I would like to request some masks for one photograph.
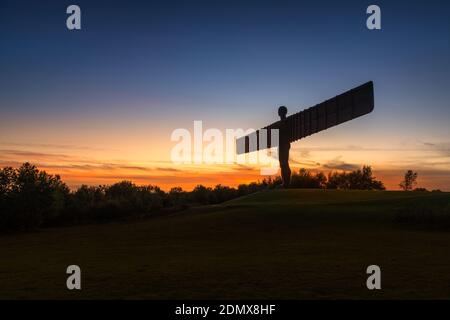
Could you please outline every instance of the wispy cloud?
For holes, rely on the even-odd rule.
[[[387,152],[412,151],[427,152],[434,152],[439,151],[446,154],[450,154],[450,142],[438,143],[417,141],[414,143],[403,143],[396,147],[371,147],[354,145],[340,146],[321,146],[313,147],[293,146],[291,149],[292,151],[309,156],[310,153],[314,151],[325,151],[342,152],[347,151],[370,152],[374,151]]]
[[[157,171],[174,172],[180,172],[181,170],[175,168],[165,167],[157,167],[156,169]]]
[[[0,153],[3,157],[7,156],[18,157],[42,158],[59,158],[57,159],[65,158],[69,158],[69,156],[62,154],[58,154],[46,153],[30,151],[17,150],[7,149],[0,149]]]
[[[22,148],[24,147],[29,148],[50,149],[73,150],[98,151],[103,151],[107,150],[111,151],[115,151],[114,149],[93,147],[77,145],[67,144],[50,144],[30,143],[26,143],[10,142],[0,141],[0,146],[15,147]]]
[[[239,164],[235,164],[232,168],[232,170],[237,171],[252,171],[256,170],[255,167],[249,165]]]
[[[310,167],[315,167],[320,166],[320,163],[316,161],[310,160],[302,160],[300,161],[293,157],[290,157],[289,160],[290,164],[303,166]]]
[[[350,171],[351,170],[355,170],[361,167],[360,165],[356,164],[347,163],[342,160],[341,161],[342,156],[338,156],[338,157],[328,161],[322,165],[322,167],[327,169],[342,170]]]

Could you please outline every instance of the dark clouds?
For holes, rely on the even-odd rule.
[[[338,157],[328,161],[322,165],[323,168],[335,170],[341,170],[350,171],[359,169],[361,166],[357,164],[346,163],[345,161],[341,160],[341,156]]]

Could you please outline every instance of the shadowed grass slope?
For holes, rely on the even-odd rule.
[[[0,236],[2,251],[0,269],[0,298],[148,298],[153,299],[178,298],[450,298],[450,233],[433,231],[418,227],[412,228],[395,222],[397,210],[415,201],[434,203],[450,201],[449,193],[366,191],[297,190],[275,190],[247,196],[218,205],[195,208],[167,216],[133,222],[51,229],[31,234]],[[380,265],[382,272],[382,291],[370,291],[366,289],[366,267],[372,264]],[[70,291],[66,289],[66,266],[78,264],[82,270],[82,291]]]

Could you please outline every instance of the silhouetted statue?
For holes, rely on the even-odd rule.
[[[290,143],[318,132],[369,113],[374,109],[374,101],[373,82],[371,81],[362,85],[307,109],[286,117],[287,112],[287,108],[283,106],[279,107],[278,112],[280,120],[262,129],[267,130],[267,141],[259,141],[265,137],[261,135],[259,130],[243,137],[238,138],[236,142],[236,150],[237,154],[241,154],[261,150],[267,148],[278,147],[278,151],[279,159],[283,181],[285,187],[289,186],[291,172],[289,166],[289,155]],[[272,129],[278,129],[279,139],[272,139]]]
[[[279,137],[278,154],[281,171],[282,178],[284,187],[288,187],[290,183],[291,171],[289,165],[289,157],[290,145],[288,127],[286,122],[287,108],[284,106],[280,106],[278,110],[278,114],[280,118],[279,133]]]

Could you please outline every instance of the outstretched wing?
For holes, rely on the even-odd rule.
[[[364,84],[314,106],[292,115],[286,118],[286,125],[288,132],[289,141],[293,142],[310,135],[372,112],[374,108],[374,97],[373,82],[371,81]],[[277,141],[271,141],[271,136],[268,130],[267,139],[267,143],[260,143],[259,134],[260,129],[250,134],[236,139],[236,148],[237,154],[241,154],[277,146]],[[280,125],[280,121],[278,121],[262,129],[279,129]]]

